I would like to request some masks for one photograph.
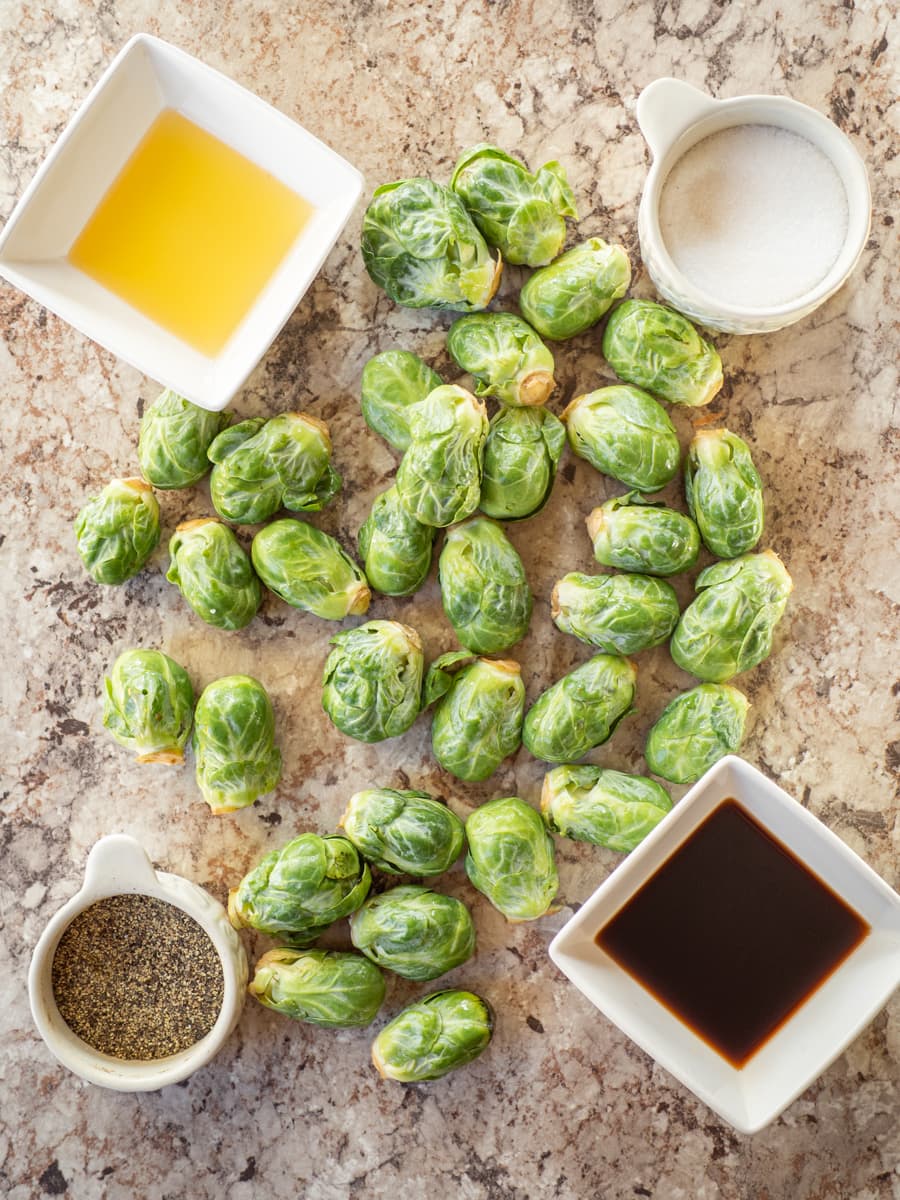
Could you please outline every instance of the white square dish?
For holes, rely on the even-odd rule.
[[[343,229],[362,191],[362,174],[305,129],[225,76],[160,39],[139,33],[122,48],[57,141],[19,201],[0,236],[0,275],[101,345],[167,387],[208,410],[223,409],[263,355],[308,288]],[[204,355],[145,316],[71,264],[67,257],[73,242],[157,116],[170,107],[279,179],[313,205],[313,214],[223,349],[213,358]]]
[[[725,1120],[742,1133],[754,1133],[775,1119],[847,1046],[874,1017],[900,983],[900,897],[820,821],[752,766],[734,755],[720,759],[598,889],[554,938],[548,951],[555,964],[618,1027]],[[721,803],[731,798],[871,926],[868,935],[739,1070],[728,1062],[595,943],[595,936]]]

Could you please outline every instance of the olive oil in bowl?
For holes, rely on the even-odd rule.
[[[164,110],[156,118],[74,241],[68,256],[71,264],[200,353],[214,358],[224,347],[312,216],[313,206],[295,191],[172,108]]]

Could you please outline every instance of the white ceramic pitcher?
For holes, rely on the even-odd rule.
[[[870,229],[871,199],[864,163],[847,137],[827,118],[814,109],[786,97],[754,95],[718,100],[690,85],[669,77],[650,83],[637,100],[637,120],[654,159],[644,187],[639,212],[639,235],[643,261],[660,295],[680,312],[713,329],[742,334],[775,331],[802,319],[833,295],[857,265]],[[833,164],[843,184],[847,196],[848,220],[845,244],[825,277],[811,291],[786,303],[766,308],[734,306],[708,296],[677,269],[666,249],[659,227],[659,202],[665,181],[674,164],[699,141],[724,129],[743,124],[774,126],[801,136],[821,150]]]
[[[246,997],[248,966],[245,951],[221,904],[199,886],[178,875],[155,871],[141,844],[129,836],[119,834],[103,837],[89,852],[82,888],[50,920],[33,953],[28,981],[31,1009],[37,1028],[52,1053],[65,1066],[89,1082],[120,1091],[150,1091],[180,1081],[211,1060],[235,1027]],[[52,988],[52,961],[60,940],[69,923],[81,912],[103,898],[123,894],[144,894],[173,905],[195,919],[211,940],[221,962],[224,984],[223,1003],[215,1024],[205,1037],[184,1051],[159,1060],[133,1061],[119,1059],[94,1049],[70,1030],[58,1011]]]

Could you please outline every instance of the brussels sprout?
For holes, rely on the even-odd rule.
[[[358,539],[359,553],[364,562],[365,573],[371,587],[386,595],[398,596],[412,594],[421,587],[427,577],[431,563],[433,543],[437,532],[434,527],[421,524],[405,508],[395,487],[391,487],[376,497],[369,516],[359,531]]]
[[[431,526],[445,527],[472,514],[479,504],[483,454],[488,425],[484,404],[463,388],[453,385],[444,385],[433,390],[426,399],[408,409],[411,442],[402,459],[396,478],[396,488],[403,504],[420,523]]]
[[[499,653],[519,641],[527,632],[532,612],[533,600],[521,560],[499,525],[484,517],[477,517],[448,530],[439,562],[439,576],[443,607],[462,645],[476,653]]]
[[[535,920],[548,912],[558,889],[558,879],[553,842],[538,812],[516,796],[491,800],[474,811],[465,823],[469,849],[464,863],[470,882],[510,921]]]
[[[405,451],[410,443],[408,416],[409,407],[423,400],[435,389],[443,385],[440,376],[415,354],[404,350],[389,350],[372,356],[363,369],[361,381],[361,405],[364,418],[369,426],[383,437],[397,450]]]
[[[370,743],[401,735],[410,727],[419,713],[424,666],[424,658],[420,637],[414,629],[394,621],[372,620],[355,628],[340,632],[329,640],[334,647],[324,666],[322,707],[336,728],[357,740]]]
[[[369,606],[371,594],[363,572],[333,537],[299,519],[284,518],[271,523],[254,536],[251,547],[253,565],[262,581],[270,590],[291,605],[328,620],[341,620],[347,616],[365,613]]]
[[[706,682],[679,695],[669,703],[648,734],[645,750],[646,762],[652,772],[674,783],[694,783],[723,756],[738,749],[742,740],[749,703],[744,695],[732,686]]]
[[[593,576],[570,572],[555,584],[551,597],[551,614],[557,628],[599,648],[606,653],[628,655],[662,643],[670,636],[679,618],[679,607],[674,589],[662,579],[636,574],[614,574]]]
[[[450,678],[449,688],[437,703],[432,722],[432,746],[435,757],[442,767],[463,781],[483,781],[491,775],[505,758],[514,753],[520,745],[525,696],[519,664],[512,661],[477,659]],[[434,672],[446,673],[447,660],[457,659],[459,655],[451,654],[440,657],[429,670],[430,686],[426,685],[426,698],[434,689]]]
[[[761,480],[753,464],[748,446],[742,439],[725,429],[699,431],[689,446],[685,464],[686,497],[689,509],[707,549],[720,558],[733,558],[750,551],[762,535],[764,519],[764,506]]]
[[[575,453],[589,462],[598,470],[641,492],[657,492],[677,475],[681,455],[678,439],[673,425],[665,411],[651,396],[637,388],[625,385],[617,385],[602,388],[575,398],[563,413],[570,445]]]
[[[196,705],[192,746],[195,756],[197,782],[205,800],[214,814],[228,813],[246,807],[275,788],[281,776],[282,758],[274,740],[275,730],[274,712],[266,691],[258,681],[246,675],[232,675],[217,679],[205,688]]]
[[[390,183],[377,188],[363,218],[361,248],[368,274],[395,302],[412,308],[432,307],[457,311],[472,311],[485,309],[498,288],[503,262],[493,260],[483,238],[456,193],[425,178],[413,178]]]
[[[622,852],[632,851],[659,822],[672,806],[671,800],[661,785],[648,778],[590,765],[561,765],[546,774],[542,791],[541,810],[549,829],[569,838],[588,842]]]
[[[662,504],[647,501],[635,490],[607,501],[591,512],[586,520],[588,532],[593,544],[595,559],[603,565],[650,575],[668,576],[684,572],[694,565],[699,554],[700,540],[696,525],[689,517]]]
[[[501,520],[521,519],[534,515],[548,500],[554,484],[558,464],[565,441],[565,430],[559,419],[545,408],[520,409],[503,407],[490,422],[484,453],[480,508],[486,515]]]
[[[194,612],[209,624],[227,630],[237,630],[247,625],[256,613],[261,602],[261,586],[248,557],[231,529],[215,518],[201,518],[180,524],[169,542],[170,566],[165,578],[177,586]]]
[[[193,404],[169,389],[165,389],[145,411],[141,420],[138,447],[138,455],[142,474],[153,487],[166,490],[188,487],[202,479],[212,467],[207,452],[212,440],[230,423],[231,415],[227,412],[210,412]]]
[[[371,872],[351,842],[343,836],[305,833],[266,855],[229,894],[228,915],[235,928],[247,927],[284,939],[301,948],[315,940],[327,926],[355,911],[364,901],[371,885]]]
[[[425,996],[400,1012],[375,1038],[372,1048],[373,1063],[382,1077],[406,1083],[437,1079],[477,1058],[490,1042],[493,1025],[492,1013],[486,1002],[473,993],[460,990],[446,990]]]
[[[78,552],[88,573],[98,584],[120,585],[140,570],[160,541],[159,507],[151,488],[142,478],[113,480],[80,511],[74,522]]]
[[[370,1025],[384,1001],[386,987],[383,973],[365,957],[356,953],[317,949],[300,950],[283,947],[269,951],[258,960],[248,990],[264,1006],[299,1021],[329,1028],[344,1028]]]
[[[154,650],[129,650],[119,656],[104,683],[103,723],[119,744],[135,752],[138,762],[181,763],[192,722],[194,703],[194,693],[189,677],[181,666],[162,652]]]
[[[351,797],[340,824],[346,835],[368,861],[386,873],[431,876],[445,872],[459,857],[465,842],[463,822],[446,806],[423,792],[375,788],[361,791]]]
[[[625,250],[620,245],[609,245],[597,236],[567,251],[550,264],[534,272],[524,284],[519,297],[519,306],[524,317],[543,337],[561,341],[582,333],[598,322],[616,300],[625,295],[631,280],[631,267]]]
[[[532,328],[519,317],[511,313],[499,312],[468,315],[455,320],[448,333],[448,351],[460,368],[476,378],[476,395],[495,397],[504,404],[513,407],[543,405],[555,387],[553,356]]]
[[[695,582],[696,597],[682,614],[670,643],[672,657],[678,666],[701,679],[721,683],[763,661],[771,652],[774,629],[783,616],[792,587],[792,580],[780,559],[771,549],[758,554],[747,554],[733,560],[718,562],[701,571]]]
[[[591,749],[607,741],[620,721],[631,712],[635,691],[636,669],[630,661],[616,655],[598,654],[554,683],[541,694],[528,711],[523,727],[523,743],[532,755],[549,762],[570,762],[581,758]]]
[[[331,464],[332,446],[327,425],[319,419],[304,413],[285,413],[268,420],[253,417],[221,431],[209,447],[209,458],[214,464],[210,481],[211,498],[218,513],[229,521],[245,524],[257,524],[269,518],[283,507],[293,511],[317,511],[329,502],[341,487],[341,479]]]
[[[418,885],[404,885],[369,898],[349,920],[352,944],[376,964],[408,979],[423,981],[434,979],[468,960],[475,951],[475,930],[468,908],[459,900]]]
[[[460,197],[489,244],[499,249],[508,263],[538,267],[549,263],[562,249],[566,233],[564,217],[578,218],[574,197],[563,168],[557,161],[548,162],[534,174],[530,173],[519,160],[493,145],[481,143],[463,152],[456,165],[449,185]]]
[[[611,368],[620,378],[672,403],[699,406],[709,403],[723,385],[722,361],[713,346],[702,337],[688,319],[674,310],[648,300],[628,300],[619,305],[610,316],[603,335],[602,352]]]

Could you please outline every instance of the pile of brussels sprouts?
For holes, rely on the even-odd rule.
[[[87,571],[98,584],[121,584],[141,570],[160,541],[160,510],[152,489],[170,490],[194,485],[210,472],[210,494],[216,514],[181,523],[169,539],[170,565],[165,578],[176,585],[195,613],[210,625],[229,631],[244,628],[260,608],[263,584],[289,604],[333,621],[367,611],[371,593],[363,572],[332,537],[304,521],[284,517],[259,530],[252,539],[249,557],[230,525],[258,525],[281,511],[318,511],[338,493],[342,480],[331,464],[332,444],[326,423],[306,413],[285,413],[269,419],[256,417],[230,424],[231,413],[209,413],[166,389],[146,411],[141,422],[138,452],[143,478],[115,479],[83,508],[74,522],[78,549]]]
[[[493,800],[472,813],[465,824],[447,806],[422,791],[371,788],[352,795],[336,834],[304,833],[264,857],[229,894],[229,916],[235,928],[249,927],[280,942],[258,960],[249,990],[262,1004],[297,1020],[330,1027],[365,1026],[372,1022],[385,999],[384,969],[416,982],[429,982],[471,959],[477,946],[474,922],[466,904],[429,886],[433,878],[451,868],[468,844],[465,867],[469,880],[510,920],[532,920],[549,911],[558,887],[553,843],[539,814],[516,796]],[[428,994],[403,1010],[380,1031],[372,1045],[372,1060],[383,1076],[404,1082],[435,1079],[477,1057],[490,1041],[493,1018],[487,1001],[467,990],[449,989]],[[331,924],[347,916],[353,951],[316,949],[312,945]],[[372,892],[372,867],[390,876],[411,875],[428,883],[401,883],[377,894]]]
[[[695,407],[708,404],[724,384],[720,356],[684,316],[656,302],[624,298],[632,277],[625,249],[593,237],[562,253],[566,217],[577,216],[571,191],[558,162],[534,173],[497,147],[482,144],[463,153],[447,188],[424,178],[399,181],[376,190],[363,221],[362,252],[371,277],[398,303],[464,312],[448,330],[449,357],[474,380],[474,393],[444,381],[410,350],[387,350],[365,364],[361,385],[363,418],[403,455],[393,485],[377,498],[359,540],[369,583],[389,595],[409,595],[427,576],[436,528],[446,528],[438,571],[443,607],[463,649],[438,658],[425,675],[422,708],[435,704],[431,745],[440,764],[462,781],[486,780],[520,744],[547,763],[573,764],[607,740],[632,709],[637,668],[626,656],[668,642],[675,663],[704,682],[672,701],[649,732],[645,756],[652,771],[670,782],[691,783],[741,742],[748,703],[727,681],[766,658],[792,582],[774,551],[753,552],[763,532],[763,488],[746,443],[726,429],[700,428],[688,448],[684,468],[687,513],[650,499],[679,475],[683,456],[675,429],[660,401]],[[574,453],[629,489],[590,512],[585,521],[596,561],[617,574],[565,574],[552,591],[552,616],[558,627],[600,651],[546,690],[527,710],[517,662],[483,657],[504,654],[527,633],[533,601],[522,563],[499,523],[533,517],[549,498],[566,436]],[[337,638],[326,671],[325,708],[334,723],[351,736],[377,741],[416,719],[415,693],[423,670],[419,637],[403,626],[404,649],[390,622],[374,622]],[[555,387],[553,354],[542,338],[562,341],[587,331],[609,313],[601,340],[604,358],[622,382],[575,397],[559,419],[545,407]],[[505,260],[535,268],[518,294],[520,314],[486,311]],[[682,614],[668,578],[694,568],[702,545],[721,560],[698,574],[695,599]],[[616,805],[627,807],[652,781],[627,775],[612,783]],[[608,846],[609,796],[590,791],[597,814],[594,840]],[[544,808],[552,830],[585,829],[585,795],[573,824]],[[481,398],[498,402],[490,421]],[[665,812],[654,792],[649,814]],[[337,672],[353,685],[333,686]],[[376,714],[389,709],[393,726]]]
[[[248,675],[232,675],[210,682],[196,702],[190,677],[183,667],[161,651],[138,649],[122,652],[104,682],[103,723],[119,744],[135,752],[138,763],[181,764],[191,730],[197,785],[212,814],[225,814],[245,808],[276,787],[281,776],[282,758],[275,741],[275,722],[273,706],[263,685]]]
[[[367,612],[372,592],[408,597],[424,585],[440,529],[439,579],[442,605],[461,647],[427,663],[418,631],[395,620],[370,620],[335,634],[324,670],[322,706],[330,721],[348,736],[368,744],[401,735],[430,707],[433,756],[457,780],[486,781],[521,745],[547,764],[539,812],[516,796],[493,799],[462,820],[427,793],[375,787],[352,796],[337,834],[303,833],[264,858],[229,895],[230,919],[278,941],[258,962],[249,990],[265,1005],[302,1021],[334,1027],[369,1025],[385,1000],[384,968],[413,981],[430,981],[472,958],[476,934],[467,905],[418,881],[370,895],[373,870],[427,880],[449,869],[464,850],[467,879],[510,921],[534,920],[551,911],[558,888],[553,833],[628,853],[672,808],[668,792],[652,778],[579,762],[633,711],[637,668],[628,656],[667,642],[675,663],[702,682],[669,702],[648,733],[644,757],[651,772],[672,783],[691,783],[741,743],[749,701],[727,681],[767,658],[792,580],[773,550],[754,551],[763,531],[763,487],[746,443],[726,429],[699,428],[684,456],[663,402],[696,407],[708,404],[724,383],[720,356],[684,316],[656,302],[625,298],[632,272],[625,249],[594,236],[563,252],[567,219],[577,217],[572,191],[558,162],[534,172],[495,146],[479,145],[463,153],[447,187],[419,177],[378,187],[363,219],[362,254],[371,278],[398,304],[461,312],[448,331],[449,356],[473,384],[447,383],[412,351],[394,348],[373,356],[361,374],[361,407],[366,422],[402,455],[393,483],[377,497],[357,537],[361,567],[330,537],[301,519],[281,517],[255,532],[248,556],[230,526],[265,522],[279,513],[321,510],[340,490],[327,426],[303,412],[232,422],[165,391],[142,417],[139,456],[143,478],[115,480],[80,512],[75,524],[80,557],[97,583],[120,584],[142,568],[161,537],[154,489],[190,487],[210,471],[214,515],[180,525],[170,538],[168,576],[201,619],[226,631],[245,627],[257,612],[264,585],[289,604],[331,621]],[[213,812],[234,812],[276,786],[281,768],[271,703],[257,680],[235,675],[210,683],[196,704],[188,674],[159,650],[131,650],[120,656],[106,682],[104,725],[143,762],[181,762],[192,725],[198,784]],[[549,499],[566,439],[574,453],[627,489],[586,516],[587,531],[602,574],[567,573],[554,586],[550,611],[557,628],[592,646],[593,657],[550,685],[528,708],[519,663],[503,656],[527,634],[534,602],[523,565],[501,523],[531,519]],[[465,989],[429,993],[396,1016],[374,1039],[372,1059],[383,1076],[403,1081],[434,1079],[478,1056],[491,1039],[492,1017],[486,1001]],[[621,382],[575,397],[559,418],[546,406],[556,387],[554,354],[543,339],[561,343],[604,319],[602,354]],[[521,314],[486,310],[498,287],[504,261],[534,268],[517,297]],[[669,578],[695,567],[702,545],[720,560],[698,573],[693,600],[682,613]],[[349,917],[352,952],[314,947],[321,933]],[[687,513],[650,499],[683,471]]]

